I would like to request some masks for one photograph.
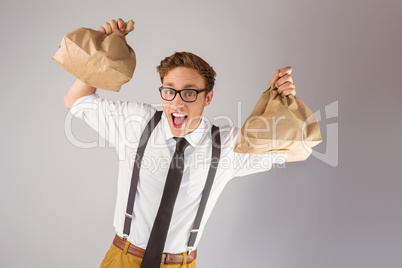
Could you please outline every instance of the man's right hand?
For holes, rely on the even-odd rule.
[[[109,35],[113,33],[117,34],[120,37],[126,42],[125,33],[124,34],[125,28],[125,22],[120,18],[119,18],[116,23],[116,20],[111,20],[110,22],[106,22],[104,25],[99,27],[98,31],[99,31],[106,34],[107,35]]]

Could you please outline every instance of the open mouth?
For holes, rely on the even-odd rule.
[[[171,114],[172,118],[172,121],[175,128],[181,128],[185,122],[187,118],[187,116],[183,114],[179,113],[173,113]]]

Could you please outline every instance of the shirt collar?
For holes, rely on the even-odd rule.
[[[211,128],[211,124],[208,120],[208,119],[203,116],[201,120],[200,125],[192,132],[184,136],[191,146],[195,148],[199,147],[204,141],[205,136],[208,134]],[[171,132],[169,124],[166,116],[164,112],[163,111],[162,118],[162,125],[165,135],[166,140],[173,139],[174,136]]]

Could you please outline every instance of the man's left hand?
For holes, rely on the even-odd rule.
[[[282,95],[282,96],[286,96],[291,94],[294,95],[296,94],[295,85],[293,84],[293,80],[291,76],[292,69],[289,65],[288,67],[279,68],[276,72],[274,76],[269,82],[269,86],[271,86],[274,82],[278,92],[278,93]]]

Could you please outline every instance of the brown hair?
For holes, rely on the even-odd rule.
[[[216,73],[212,67],[204,60],[200,57],[192,53],[188,52],[177,52],[172,55],[163,59],[158,67],[157,65],[157,70],[159,73],[162,84],[164,78],[169,71],[177,67],[185,67],[197,70],[200,75],[204,78],[206,86],[206,95],[213,89],[215,83],[215,79]]]

